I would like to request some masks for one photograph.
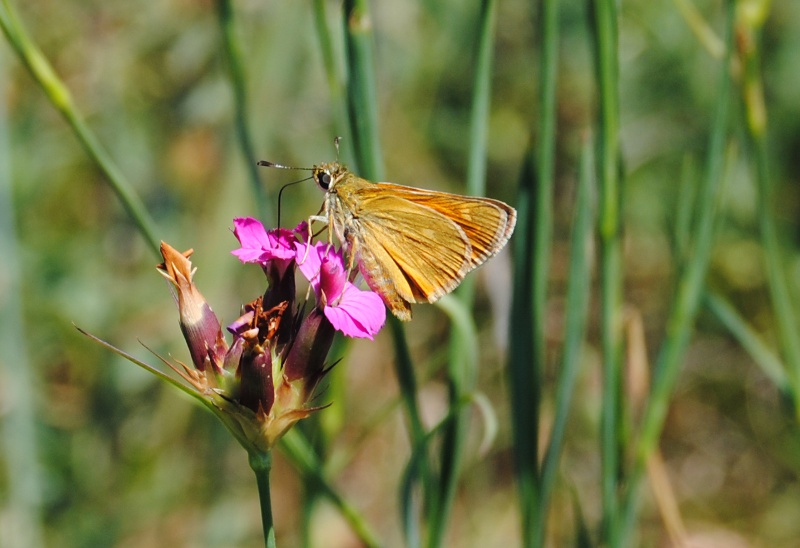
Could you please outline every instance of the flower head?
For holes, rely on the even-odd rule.
[[[385,321],[385,309],[381,299],[375,293],[360,290],[348,280],[341,253],[326,244],[308,244],[303,241],[308,232],[305,222],[293,230],[282,229],[268,230],[255,218],[236,218],[233,231],[241,246],[232,253],[243,262],[259,264],[267,276],[267,287],[263,294],[244,306],[239,317],[226,328],[233,337],[230,345],[225,339],[220,322],[193,282],[194,269],[190,260],[191,250],[182,254],[164,242],[160,249],[165,262],[158,266],[159,272],[171,283],[180,314],[180,326],[190,350],[193,366],[161,359],[183,378],[183,383],[116,349],[118,353],[161,376],[200,400],[215,412],[248,451],[267,451],[296,422],[320,408],[310,405],[317,387],[329,369],[324,365],[337,329],[349,336],[373,338]],[[310,283],[316,295],[316,306],[305,315],[302,307],[295,307],[295,271],[298,266]]]

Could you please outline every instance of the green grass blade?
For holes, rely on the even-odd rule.
[[[309,480],[315,482],[317,487],[340,512],[364,545],[368,547],[378,547],[383,545],[358,510],[340,494],[338,490],[329,482],[322,472],[323,468],[316,455],[311,445],[302,435],[298,429],[290,429],[280,440],[279,447],[288,457],[290,462]]]
[[[531,429],[527,435],[533,438],[533,454],[528,457],[538,461],[539,409],[541,402],[541,381],[546,362],[545,326],[547,322],[547,305],[553,225],[554,168],[556,139],[555,135],[556,113],[556,79],[558,59],[558,0],[544,0],[540,5],[538,17],[541,55],[539,83],[538,150],[536,166],[535,225],[532,246],[534,265],[532,276],[532,304],[533,311],[532,329],[533,349],[530,366],[534,380],[529,397],[532,401]],[[540,546],[544,538],[543,520],[546,516],[547,501],[540,499],[527,501],[533,505],[523,509],[523,545],[528,546]]]
[[[266,192],[260,178],[256,163],[257,159],[251,131],[247,121],[251,119],[248,113],[248,96],[241,44],[236,32],[233,8],[231,0],[217,0],[217,13],[222,39],[223,50],[226,58],[230,81],[233,93],[235,118],[234,123],[239,144],[256,201],[258,214],[264,224],[269,225],[273,222],[268,208]]]
[[[477,373],[477,349],[469,342],[475,340],[475,325],[468,311],[474,297],[474,277],[461,284],[456,293],[460,306],[455,304],[455,299],[444,300],[441,304],[450,317],[454,330],[451,337],[447,372],[450,410],[452,418],[444,428],[441,452],[439,480],[439,495],[435,507],[430,509],[431,516],[428,533],[428,546],[434,548],[442,545],[445,535],[460,474],[460,468],[468,426],[469,414],[462,404],[466,394],[474,390]],[[492,57],[494,52],[495,0],[482,0],[476,28],[477,47],[474,76],[473,80],[469,154],[467,174],[467,193],[475,195],[485,194],[489,115],[491,100]]]
[[[532,284],[534,265],[533,254],[529,252],[534,243],[536,224],[535,206],[536,194],[536,169],[533,149],[529,149],[520,177],[519,189],[516,204],[518,216],[517,226],[512,243],[514,247],[514,265],[512,299],[509,327],[509,347],[508,368],[512,426],[516,472],[516,481],[519,491],[523,530],[523,540],[527,546],[535,536],[533,518],[538,501],[538,402],[531,397],[539,380],[530,360],[534,353],[533,333],[534,327]]]
[[[119,168],[86,123],[82,115],[74,104],[69,90],[55,72],[47,59],[30,38],[18,19],[9,1],[3,0],[0,4],[0,27],[19,58],[56,109],[64,116],[89,156],[106,176],[110,185],[157,257],[160,257],[159,248],[160,239],[156,236],[157,231],[155,223],[138,196]]]
[[[727,6],[726,39],[727,54],[721,61],[715,111],[704,177],[698,196],[694,247],[677,286],[677,292],[667,325],[667,336],[657,358],[651,391],[643,413],[641,431],[635,446],[634,459],[623,504],[621,519],[621,537],[622,541],[630,538],[636,517],[640,487],[648,458],[656,448],[666,415],[668,403],[676,382],[683,356],[691,335],[702,296],[711,253],[718,206],[720,182],[723,173],[725,143],[728,130],[731,88],[729,59],[732,48],[734,4],[730,2]]]
[[[344,4],[345,44],[347,63],[347,101],[351,133],[353,138],[356,161],[361,175],[372,180],[381,180],[383,176],[383,164],[379,137],[377,95],[375,83],[372,25],[365,0],[346,0]],[[394,340],[396,373],[408,419],[411,446],[415,447],[424,443],[425,433],[418,404],[415,373],[402,323],[391,314],[387,320]],[[434,489],[426,464],[422,473],[426,479],[423,483],[426,503],[430,501]]]
[[[533,273],[533,300],[536,327],[533,332],[535,349],[534,359],[543,367],[545,359],[545,325],[553,225],[554,168],[556,141],[556,76],[558,61],[558,0],[545,0],[541,3],[539,33],[541,37],[541,68],[539,81],[538,138],[536,204],[536,222],[535,240],[533,248],[536,266]]]
[[[379,143],[379,133],[377,124],[378,114],[375,80],[371,24],[365,0],[346,0],[344,8],[344,17],[346,28],[345,37],[348,65],[348,76],[347,95],[350,124],[354,142],[356,160],[364,177],[373,180],[381,180],[383,171],[381,151]],[[416,384],[413,366],[402,325],[395,317],[390,315],[388,322],[394,339],[397,371],[398,378],[409,418],[413,446],[424,434],[416,397]]]
[[[488,139],[488,129],[491,98],[491,85],[492,61],[494,52],[495,4],[494,0],[482,0],[478,20],[478,26],[476,34],[477,46],[473,84],[470,129],[469,157],[467,175],[467,193],[473,195],[485,195]]]
[[[418,484],[422,486],[422,493],[429,491],[425,487],[425,482],[430,480],[426,477],[428,468],[427,463],[430,446],[436,435],[440,434],[446,422],[442,422],[422,437],[417,445],[412,448],[410,457],[400,483],[399,495],[399,501],[401,517],[401,525],[406,545],[410,548],[416,548],[422,545],[418,516],[422,510],[418,507],[420,503],[414,496],[414,487]]]
[[[601,421],[601,492],[603,512],[604,539],[611,547],[616,545],[616,523],[618,508],[618,477],[620,433],[619,414],[620,407],[621,307],[623,277],[621,267],[621,214],[619,126],[617,5],[616,0],[593,0],[592,5],[592,21],[597,87],[599,96],[598,145],[598,179],[600,191],[598,228],[600,242],[601,332],[603,364],[603,387]]]
[[[442,434],[438,494],[435,507],[429,509],[431,516],[429,522],[428,547],[438,547],[443,543],[458,484],[469,423],[469,410],[464,404],[470,394],[475,390],[479,352],[476,328],[470,312],[461,299],[448,294],[437,303],[449,316],[451,328],[450,348],[447,372],[449,399],[449,419],[444,426]]]
[[[687,156],[682,167],[678,193],[676,210],[672,235],[673,254],[676,258],[678,273],[684,269],[690,249],[692,222],[695,214],[694,209],[696,195],[697,179],[696,172],[691,157]]]
[[[800,393],[800,333],[794,307],[795,301],[787,283],[785,263],[780,240],[773,213],[773,181],[770,173],[767,123],[768,115],[764,95],[760,64],[760,40],[757,36],[768,14],[768,7],[759,12],[747,13],[743,8],[736,31],[740,38],[737,42],[739,58],[742,62],[743,74],[739,81],[746,118],[746,132],[755,163],[755,177],[758,189],[757,214],[763,247],[768,283],[781,349],[788,368],[788,377],[795,404]],[[800,406],[795,405],[796,416],[800,419]]]
[[[345,32],[345,47],[348,64],[348,78],[347,89],[348,111],[355,155],[360,175],[375,182],[383,179],[383,164],[378,126],[378,113],[375,69],[374,62],[372,23],[369,13],[366,0],[346,0],[344,4]]]
[[[344,86],[340,77],[340,71],[337,63],[332,39],[328,26],[325,6],[326,0],[314,0],[313,5],[314,21],[319,43],[323,64],[328,85],[334,117],[334,125],[336,134],[344,138],[348,143],[351,137],[347,122],[347,111],[345,104]]]
[[[4,485],[0,514],[6,515],[5,530],[0,533],[0,545],[16,548],[45,545],[41,518],[42,492],[36,410],[37,397],[34,392],[35,374],[28,355],[22,297],[23,273],[21,263],[21,249],[16,231],[16,217],[13,205],[10,147],[7,112],[5,102],[0,102],[0,256],[3,262],[0,268],[3,287],[0,291],[0,346],[2,353],[0,360],[0,376],[3,380],[1,389],[7,400],[0,421],[0,460]],[[0,65],[0,75],[7,75],[6,67]]]
[[[731,333],[753,359],[763,372],[783,394],[791,394],[791,387],[784,366],[780,360],[766,345],[729,302],[720,295],[707,291],[704,298],[705,304],[709,309]]]
[[[591,282],[589,248],[592,232],[592,190],[594,186],[594,164],[592,144],[587,144],[583,151],[572,233],[566,309],[566,325],[562,364],[559,371],[553,428],[542,466],[541,477],[541,490],[534,522],[534,530],[537,536],[535,546],[544,546],[548,509],[560,462],[569,411],[580,364],[588,314]]]

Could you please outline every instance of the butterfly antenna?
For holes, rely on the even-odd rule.
[[[278,168],[281,169],[297,170],[301,170],[312,171],[313,168],[302,167],[288,166],[264,160],[257,161],[257,166]]]
[[[265,160],[261,160],[257,162],[257,166],[268,167],[291,170],[298,170],[313,171],[314,168],[301,167],[289,166],[272,162]],[[281,201],[283,190],[287,187],[309,179],[311,178],[309,177],[284,185],[279,192],[278,199],[278,226],[280,226]]]
[[[280,221],[281,215],[282,194],[285,189],[290,186],[306,181],[310,179],[310,177],[306,177],[306,178],[283,185],[280,190],[278,196],[278,203],[277,226],[280,227],[281,225]],[[302,168],[287,168],[290,169],[304,169]],[[273,166],[276,167],[282,167],[280,166]]]
[[[337,162],[339,162],[340,143],[342,139],[342,137],[340,136],[336,136],[334,140],[334,146],[335,144]]]

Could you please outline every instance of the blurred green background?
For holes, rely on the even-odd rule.
[[[79,335],[73,323],[153,364],[156,360],[137,342],[187,361],[174,304],[154,265],[158,262],[78,140],[5,43],[0,46],[0,209],[3,247],[0,259],[0,413],[4,450],[0,458],[0,540],[19,547],[20,497],[33,496],[48,546],[259,546],[263,543],[256,488],[244,453],[212,416],[168,386]],[[214,2],[31,1],[15,3],[21,20],[73,94],[75,103],[157,220],[160,237],[179,249],[195,248],[196,282],[222,321],[235,320],[241,304],[263,292],[263,274],[234,260],[232,217],[258,214],[245,160],[235,139],[233,100]],[[800,534],[800,438],[793,412],[774,386],[714,315],[702,310],[660,443],[669,481],[692,546],[795,546]],[[673,2],[634,0],[621,4],[619,76],[624,183],[624,300],[630,318],[640,318],[650,358],[663,337],[676,273],[671,243],[680,192],[690,192],[700,175],[715,101],[718,60],[698,41]],[[439,2],[372,2],[381,137],[388,181],[463,193],[474,59],[471,35],[479,3],[450,0]],[[247,79],[249,121],[259,158],[302,167],[336,158],[332,142],[344,117],[340,97],[331,97],[310,2],[246,2],[233,4]],[[402,544],[397,493],[409,450],[393,367],[391,338],[385,331],[374,341],[352,343],[320,401],[333,404],[303,428],[341,467],[334,481],[390,547]],[[487,451],[479,450],[486,419],[475,413],[448,541],[451,546],[512,546],[520,544],[520,520],[513,471],[505,358],[511,258],[507,252],[480,270],[476,315],[480,333],[480,386],[496,416],[498,432]],[[563,337],[564,289],[579,151],[593,124],[596,102],[586,4],[567,1],[561,5],[558,80],[555,233],[546,337],[555,354]],[[762,68],[769,119],[769,154],[776,193],[773,207],[792,293],[800,296],[798,159],[800,144],[800,3],[774,2],[763,32]],[[538,59],[534,10],[528,1],[498,2],[489,136],[487,194],[515,205],[517,178],[535,121]],[[770,348],[777,344],[756,217],[753,161],[742,136],[730,141],[725,169],[725,192],[708,285],[728,299]],[[597,315],[593,308],[550,524],[552,545],[561,546],[574,536],[577,500],[583,518],[594,527],[600,516],[597,437],[600,397]],[[337,511],[323,501],[304,507],[304,486],[289,463],[277,455],[273,473],[273,506],[280,545],[297,546],[307,519],[312,546],[359,546]],[[448,322],[437,307],[419,306],[406,332],[421,379],[420,400],[428,425],[442,418],[447,389],[440,375]],[[317,211],[323,196],[311,182],[284,192],[282,226],[291,226]],[[648,493],[641,514],[642,543],[653,546],[668,544],[662,515]],[[269,197],[265,225],[275,224],[277,190],[295,174],[265,169],[259,175]],[[340,4],[328,1],[328,25],[342,66]],[[717,33],[721,33],[722,3],[702,1],[694,5]],[[16,460],[27,451],[25,491],[11,489]],[[554,365],[543,384],[545,436],[553,394]],[[16,419],[21,405],[33,412],[34,426]],[[340,152],[347,163],[353,153],[346,139]],[[741,128],[741,107],[732,117]]]

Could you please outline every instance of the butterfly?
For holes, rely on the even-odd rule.
[[[310,167],[314,181],[326,194],[321,211],[308,220],[326,223],[340,241],[348,256],[350,270],[356,265],[371,290],[379,294],[390,311],[401,320],[411,320],[411,304],[422,302],[432,303],[456,288],[467,274],[501,250],[512,235],[516,221],[516,209],[498,200],[422,189],[385,182],[373,183],[352,173],[342,164],[337,161]],[[262,160],[258,165],[296,169]]]

